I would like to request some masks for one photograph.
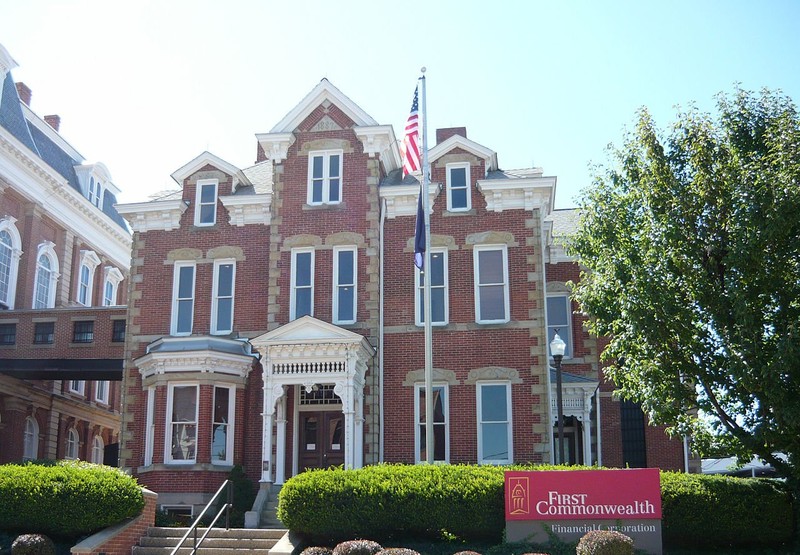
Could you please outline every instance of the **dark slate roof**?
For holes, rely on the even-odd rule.
[[[8,130],[13,136],[38,155],[38,152],[31,136],[27,122],[23,114],[18,95],[17,90],[10,72],[8,72],[3,83],[2,100],[0,103],[0,126]]]
[[[562,371],[562,383],[574,383],[595,384],[599,383],[596,380],[567,372]],[[550,375],[551,383],[556,383],[557,380],[556,371],[554,368],[550,368]]]
[[[83,160],[74,158],[48,137],[46,133],[28,122],[23,113],[20,100],[10,71],[3,82],[2,100],[0,104],[0,126],[6,129],[38,157],[66,180],[74,190],[83,195],[74,166],[82,164]],[[114,207],[116,198],[114,194],[106,190],[103,201],[103,212],[118,225],[128,233],[129,229],[124,219],[119,215]]]
[[[485,179],[518,179],[542,177],[542,168],[522,168],[524,169],[502,170],[501,169],[489,171]]]
[[[400,168],[392,171],[381,181],[380,186],[407,185],[419,184],[419,180],[411,174],[409,174],[403,177],[402,168]]]

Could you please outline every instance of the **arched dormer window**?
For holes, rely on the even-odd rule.
[[[12,310],[14,308],[19,262],[22,253],[21,248],[21,237],[15,225],[16,219],[7,215],[0,222],[0,309]]]
[[[34,291],[33,304],[34,309],[52,308],[55,306],[56,288],[57,280],[59,276],[59,268],[58,259],[54,249],[54,243],[47,241],[39,245],[37,256],[37,264]]]
[[[94,251],[88,250],[82,250],[79,268],[79,278],[77,294],[77,301],[85,306],[92,306],[92,301],[93,284],[95,271],[100,262],[99,258]]]
[[[112,182],[110,173],[103,163],[88,163],[83,165],[74,166],[82,192],[88,201],[93,205],[102,210],[105,192],[108,188],[115,194],[119,193],[118,189]]]
[[[104,270],[103,306],[116,306],[118,303],[118,293],[119,285],[123,279],[123,275],[117,268],[110,266],[106,266]]]

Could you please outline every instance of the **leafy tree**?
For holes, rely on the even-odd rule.
[[[800,480],[800,192],[800,119],[793,101],[779,93],[766,90],[756,93],[736,89],[733,94],[718,96],[716,118],[693,108],[682,112],[668,133],[659,132],[647,110],[640,110],[635,129],[626,136],[622,148],[610,148],[610,165],[600,168],[593,187],[584,193],[581,224],[569,247],[586,268],[573,293],[585,312],[591,315],[590,330],[610,340],[602,355],[610,364],[606,371],[624,397],[639,401],[654,422],[671,425],[674,432],[692,434],[696,446],[707,453],[714,448],[745,457],[756,454],[797,485]],[[773,455],[777,452],[788,454],[788,462]]]

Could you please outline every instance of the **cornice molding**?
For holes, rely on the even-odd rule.
[[[249,356],[241,356],[209,350],[203,351],[173,352],[151,352],[134,361],[144,380],[160,374],[172,373],[221,374],[233,376],[239,378],[246,378],[253,366],[253,358]]]
[[[521,179],[499,179],[477,180],[477,189],[482,193],[486,202],[487,210],[495,212],[502,212],[506,210],[521,209],[531,211],[538,208],[543,210],[545,215],[551,213],[555,183],[555,177],[545,177],[541,178]]]
[[[354,128],[354,132],[363,145],[364,151],[372,157],[377,155],[387,174],[401,166],[400,155],[397,141],[395,137],[393,129],[391,125],[381,125],[379,126],[362,126]]]
[[[420,188],[419,184],[412,184],[410,185],[396,185],[386,186],[379,188],[379,194],[380,198],[384,199],[386,204],[386,214],[389,219],[393,219],[399,216],[416,216],[417,212],[417,206]],[[429,194],[430,208],[429,213],[433,213],[434,202],[442,188],[440,183],[429,183]]]
[[[127,220],[135,232],[141,233],[153,230],[171,231],[179,228],[181,217],[188,207],[188,203],[181,199],[139,203],[121,204],[115,205],[117,212]]]
[[[296,139],[293,133],[264,133],[256,134],[257,141],[263,150],[268,159],[274,164],[278,164],[287,158],[289,147],[293,145]]]
[[[271,221],[271,215],[272,193],[265,194],[220,196],[219,198],[223,205],[228,210],[230,224],[239,227],[250,224],[258,224],[269,225]]]

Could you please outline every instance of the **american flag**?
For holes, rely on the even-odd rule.
[[[420,170],[419,126],[418,125],[418,86],[415,91],[411,109],[405,128],[405,134],[403,146],[403,176]]]

